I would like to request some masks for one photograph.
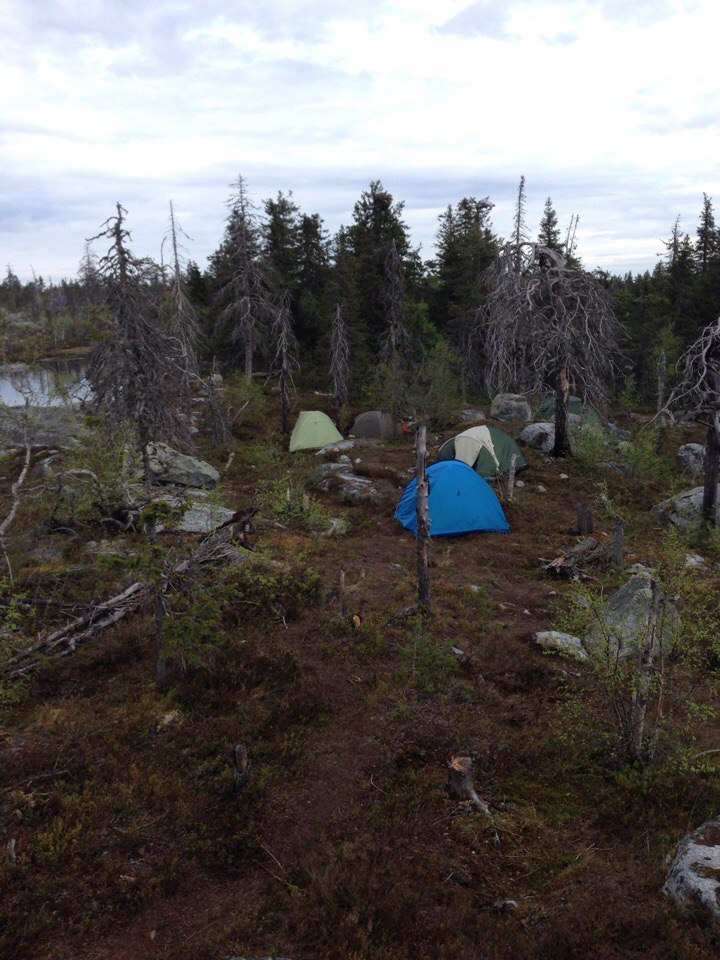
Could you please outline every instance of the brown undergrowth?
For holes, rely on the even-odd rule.
[[[259,528],[255,545],[272,558],[312,572],[318,586],[289,596],[262,582],[226,601],[216,645],[199,667],[173,670],[162,692],[152,684],[152,626],[148,617],[128,621],[61,662],[47,665],[2,713],[0,817],[5,838],[15,837],[17,860],[0,873],[2,901],[1,956],[26,960],[142,960],[218,960],[232,956],[286,956],[301,960],[479,960],[564,958],[711,958],[720,950],[717,932],[681,921],[660,894],[666,855],[683,832],[717,810],[720,784],[714,764],[649,772],[615,769],[586,746],[556,734],[574,722],[562,713],[566,689],[585,682],[577,663],[541,654],[530,639],[536,630],[552,627],[570,587],[543,575],[540,562],[573,541],[568,532],[578,501],[592,504],[598,540],[609,540],[617,515],[627,524],[628,562],[656,557],[665,540],[647,510],[666,494],[666,473],[625,476],[575,461],[551,462],[532,451],[513,504],[504,504],[512,533],[438,539],[432,545],[432,612],[424,623],[396,616],[414,600],[414,540],[393,522],[394,491],[377,508],[338,503],[332,494],[313,502],[309,521],[303,483],[317,462],[313,454],[286,455],[279,437],[256,430],[240,440],[222,491],[228,503],[245,506],[257,491],[278,525]],[[62,558],[22,572],[35,591],[54,582],[60,595],[90,597],[112,588],[114,574],[88,570],[81,544],[71,540]],[[474,757],[476,786],[493,811],[493,823],[449,800],[444,790],[446,762],[457,753]],[[357,450],[374,475],[412,468],[411,445],[402,441]],[[247,744],[252,763],[249,784],[240,796],[233,794],[229,751],[238,741]],[[349,522],[349,532],[337,540],[320,534],[325,517],[341,515]],[[347,613],[358,625],[340,618],[339,571],[345,569]],[[703,722],[700,746],[713,742],[718,724]],[[623,573],[597,572],[606,589],[619,582]]]

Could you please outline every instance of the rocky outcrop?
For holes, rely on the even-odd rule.
[[[691,531],[700,527],[702,514],[703,486],[698,486],[660,503],[651,509],[652,516],[664,524],[673,526],[682,531]],[[720,526],[720,485],[719,483],[716,513],[717,521]]]
[[[690,473],[694,476],[698,476],[704,469],[705,446],[695,443],[688,443],[681,446],[678,450],[675,459],[675,465],[678,470]]]
[[[647,631],[652,600],[650,571],[641,568],[617,591],[602,604],[585,637],[585,647],[625,658],[633,653],[637,643],[645,637]],[[665,602],[662,628],[663,642],[669,647],[676,638],[680,625],[680,620],[676,608],[669,602]]]
[[[48,446],[58,448],[69,448],[75,446],[77,442],[76,437],[80,424],[78,416],[70,407],[32,407],[26,408],[3,408],[0,412],[0,449],[24,446],[27,439],[33,447]]]
[[[529,422],[532,418],[531,410],[526,398],[522,395],[506,393],[495,396],[492,401],[490,414],[492,418],[502,420],[511,420]]]
[[[518,439],[519,443],[544,452],[550,452],[553,448],[555,440],[555,428],[554,423],[548,422],[540,422],[527,425],[521,432]]]
[[[485,420],[486,416],[483,410],[474,408],[468,408],[460,411],[458,418],[461,422],[469,422],[481,420]]]
[[[585,660],[589,657],[581,639],[575,636],[555,630],[537,632],[534,636],[534,639],[537,644],[544,649],[549,651],[561,653],[581,660]]]
[[[685,916],[698,917],[707,917],[720,924],[720,817],[705,822],[681,841],[670,867],[663,888],[663,893],[671,899]]]
[[[310,487],[324,493],[333,492],[345,501],[360,503],[373,503],[382,499],[382,495],[370,478],[356,475],[353,470],[353,465],[348,457],[341,457],[340,461],[323,464],[315,469],[309,480]]]
[[[205,493],[199,491],[194,493],[188,498],[166,496],[158,499],[174,507],[184,508],[184,513],[178,524],[172,527],[181,532],[194,533],[206,535],[231,519],[233,515],[233,511],[219,504],[212,502]],[[158,529],[163,529],[160,525]]]
[[[181,453],[163,443],[156,442],[147,445],[148,463],[152,481],[157,484],[166,485],[172,484],[187,487],[208,489],[216,486],[220,478],[218,471],[205,461]]]

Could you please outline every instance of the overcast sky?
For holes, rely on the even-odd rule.
[[[587,266],[618,270],[651,268],[676,215],[693,235],[704,191],[720,199],[720,72],[718,65],[720,6],[716,0],[510,0],[311,0],[4,0],[0,6],[0,264],[10,262],[19,274],[74,275],[84,244],[120,200],[127,207],[136,252],[157,256],[171,197],[191,239],[190,254],[202,265],[221,237],[229,181],[244,173],[257,200],[290,188],[304,210],[321,213],[330,229],[350,220],[353,203],[370,180],[378,177],[405,206],[414,241],[431,257],[437,215],[445,205],[467,195],[491,196],[495,229],[507,233],[519,174],[527,176],[530,223],[535,230],[546,195],[551,195],[563,226],[578,212],[580,252]]]

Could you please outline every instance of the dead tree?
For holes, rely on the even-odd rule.
[[[657,361],[657,411],[659,419],[655,453],[659,457],[662,453],[666,429],[665,398],[667,370],[666,353],[664,348],[661,348]]]
[[[614,315],[610,293],[590,273],[570,265],[562,255],[546,247],[522,242],[519,248],[512,243],[506,245],[484,276],[489,298],[477,318],[477,331],[483,342],[487,358],[486,381],[490,391],[506,389],[527,390],[552,389],[555,395],[555,456],[567,456],[570,451],[568,432],[568,403],[571,385],[589,402],[602,409],[606,404],[609,384],[615,369],[614,361],[622,328]]]
[[[5,558],[10,586],[14,585],[13,569],[7,547],[6,537],[9,529],[15,519],[20,504],[22,489],[30,468],[32,456],[32,446],[28,427],[29,413],[29,398],[26,396],[23,418],[23,427],[24,455],[21,468],[18,477],[13,483],[11,489],[11,504],[8,513],[0,523],[0,548],[3,552]]]
[[[418,604],[420,608],[426,607],[430,601],[429,539],[430,539],[428,502],[429,498],[429,484],[426,470],[427,450],[426,438],[427,428],[425,423],[420,423],[417,428],[416,442],[417,448],[416,475],[416,498],[417,544],[418,596]]]
[[[713,528],[717,524],[717,491],[720,469],[720,318],[707,326],[681,359],[679,364],[680,380],[670,396],[666,409],[674,408],[682,413],[692,412],[707,426],[705,453],[705,475],[702,512],[703,525]]]
[[[276,314],[272,329],[272,336],[276,346],[275,365],[278,377],[282,410],[282,431],[287,434],[290,430],[290,393],[293,371],[299,367],[294,355],[297,349],[297,340],[292,328],[289,297],[286,292],[282,297],[281,302]]]
[[[337,424],[340,428],[340,422],[348,404],[349,347],[347,333],[347,329],[340,303],[335,304],[335,310],[332,321],[330,348],[330,375],[332,383],[334,401],[337,413]]]
[[[382,348],[383,358],[393,363],[402,358],[406,357],[409,341],[405,325],[406,309],[406,298],[403,262],[398,250],[396,241],[392,239],[385,261],[385,284],[384,295],[387,324],[386,338]]]
[[[235,192],[229,201],[230,211],[226,228],[226,234],[219,256],[225,264],[229,273],[229,277],[220,291],[219,300],[224,306],[219,318],[219,327],[229,329],[231,341],[242,344],[244,352],[244,371],[247,378],[252,379],[255,348],[266,339],[276,315],[277,304],[270,285],[259,263],[256,225],[252,205],[248,197],[244,178],[240,177],[234,184]]]
[[[177,235],[187,236],[178,222],[174,212],[172,200],[168,203],[170,207],[169,222],[169,236],[172,258],[172,278],[168,288],[165,304],[164,316],[167,332],[177,340],[177,344],[183,359],[183,366],[187,377],[197,379],[198,369],[198,352],[201,338],[200,325],[196,310],[188,297],[182,270],[182,249]]]
[[[191,446],[187,422],[188,401],[184,358],[174,338],[168,336],[161,328],[151,293],[152,265],[135,257],[129,249],[130,235],[124,225],[126,211],[118,202],[116,215],[108,219],[95,239],[106,238],[111,242],[108,251],[98,262],[98,271],[104,281],[106,303],[113,320],[112,334],[91,355],[87,374],[93,393],[93,401],[103,414],[112,431],[131,424],[137,432],[139,449],[148,481],[147,443],[157,440],[165,440],[176,445]]]

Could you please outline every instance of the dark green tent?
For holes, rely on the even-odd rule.
[[[601,417],[593,407],[583,402],[582,398],[575,396],[570,396],[568,403],[568,410],[569,414],[579,417],[583,423],[589,426],[602,427],[602,422]],[[555,413],[555,397],[551,395],[543,400],[536,412],[535,417],[536,421],[550,421],[554,419]]]
[[[517,455],[516,466],[516,473],[526,468],[528,464],[515,440],[496,426],[470,428],[445,442],[438,453],[438,461],[450,459],[461,459],[474,468],[476,472],[486,479],[490,479],[508,472],[512,455]],[[456,456],[456,439],[461,447],[461,456]],[[486,446],[488,438],[493,448],[494,458]],[[469,464],[475,450],[477,453],[476,458]]]

